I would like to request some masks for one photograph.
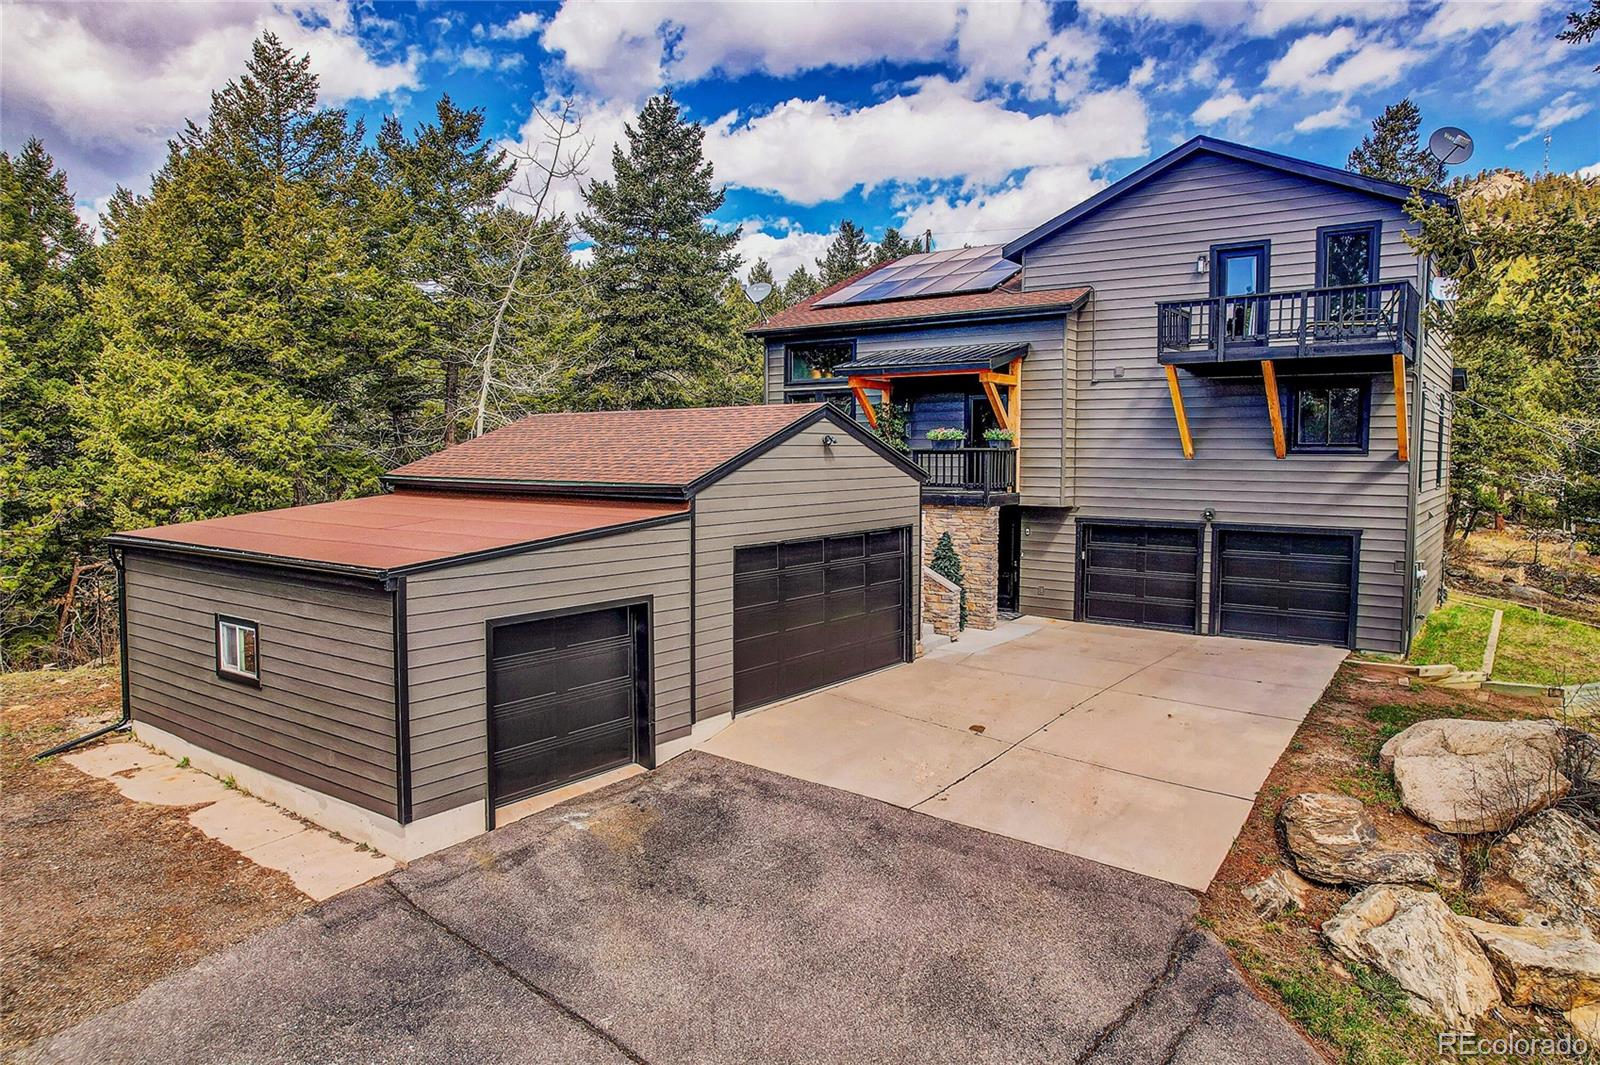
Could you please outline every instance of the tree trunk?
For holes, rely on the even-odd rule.
[[[443,445],[447,447],[454,445],[457,441],[457,428],[460,399],[460,365],[454,358],[446,358],[444,368],[443,402],[445,421],[443,437]]]

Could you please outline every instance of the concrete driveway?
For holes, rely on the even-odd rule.
[[[1027,618],[990,633],[970,632],[919,660],[741,717],[702,748],[715,754],[1199,890],[1206,889],[1251,809],[1257,790],[1346,654],[1343,650]]]
[[[379,883],[361,887],[146,990],[141,996],[25,1052],[24,1059],[108,1063],[268,1062],[771,1063],[1014,1063],[1313,1063],[1320,1060],[1286,1023],[1247,989],[1217,941],[1194,927],[1195,897],[1170,885],[693,751],[661,767],[420,861]]]

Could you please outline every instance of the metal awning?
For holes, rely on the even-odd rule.
[[[853,360],[837,368],[839,376],[883,377],[935,373],[998,371],[1027,354],[1027,343],[1000,342],[991,344],[923,346],[858,353]]]

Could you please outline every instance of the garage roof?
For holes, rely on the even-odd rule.
[[[182,523],[115,534],[110,542],[125,547],[146,547],[382,578],[504,551],[576,539],[600,533],[671,520],[687,513],[687,502],[593,500],[531,496],[409,491],[398,493]]]

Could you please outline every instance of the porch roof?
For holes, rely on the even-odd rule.
[[[990,344],[928,346],[900,348],[857,354],[855,358],[839,367],[836,372],[843,376],[880,377],[938,372],[999,371],[1027,353],[1028,344],[1013,342],[999,342]]]

